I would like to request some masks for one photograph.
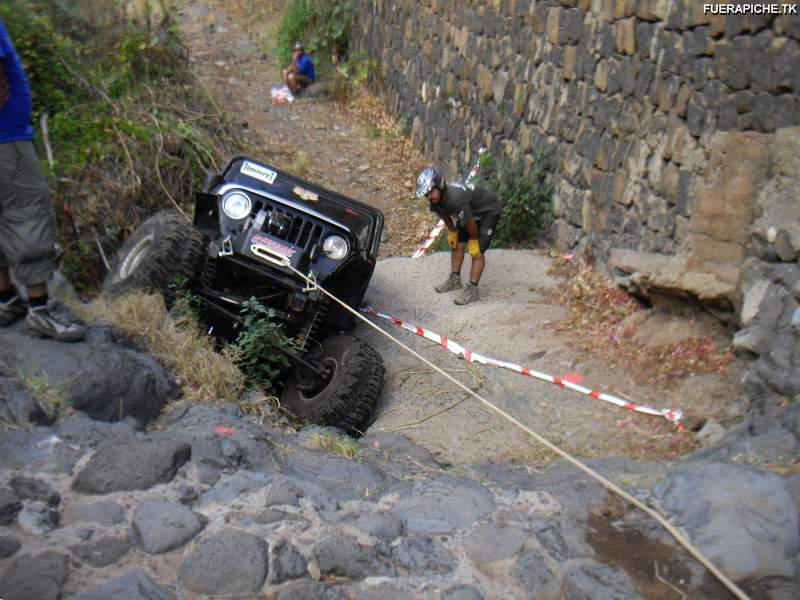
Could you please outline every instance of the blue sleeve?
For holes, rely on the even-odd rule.
[[[2,22],[0,20],[0,59],[6,58],[11,52],[11,46],[10,39]]]

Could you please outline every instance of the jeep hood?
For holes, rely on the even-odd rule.
[[[274,167],[247,157],[235,157],[228,165],[222,176],[226,183],[234,183],[258,193],[284,200],[303,208],[312,214],[319,213],[339,223],[349,230],[358,241],[360,250],[374,259],[376,254],[383,224],[383,214],[375,208],[294,176]]]

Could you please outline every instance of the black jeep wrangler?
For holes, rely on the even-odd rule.
[[[243,303],[253,297],[276,312],[286,334],[296,339],[296,350],[287,352],[295,368],[283,387],[282,403],[298,418],[357,432],[366,426],[383,383],[384,367],[380,355],[349,332],[355,325],[354,316],[315,289],[285,266],[287,262],[355,309],[359,308],[375,266],[383,227],[383,214],[378,210],[248,157],[235,157],[221,174],[211,174],[196,199],[193,224],[174,211],[159,212],[143,223],[121,247],[105,281],[105,290],[116,293],[135,288],[149,288],[163,292],[169,304],[178,280],[201,300],[201,316],[218,339],[235,340],[244,322],[241,312]]]

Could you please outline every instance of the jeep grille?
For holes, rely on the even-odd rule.
[[[310,216],[286,206],[268,201],[262,201],[264,210],[268,213],[262,230],[272,236],[309,251],[315,245],[319,242],[323,235],[324,227]],[[268,224],[272,215],[276,215],[288,225],[281,230],[270,230]]]

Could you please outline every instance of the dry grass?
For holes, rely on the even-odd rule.
[[[280,428],[290,433],[296,432],[296,424],[292,415],[281,405],[280,401],[276,396],[268,395],[256,390],[250,390],[239,402],[239,409],[242,414],[248,417],[254,422],[260,425],[267,424],[273,427]]]
[[[287,168],[289,172],[299,177],[304,178],[308,176],[311,163],[311,159],[309,155],[306,151],[300,150],[296,154],[294,160]]]
[[[362,460],[359,454],[361,447],[357,441],[345,435],[338,435],[327,432],[315,435],[315,439],[321,448],[330,453],[353,460]]]
[[[17,375],[18,379],[27,390],[39,403],[42,409],[48,417],[54,420],[58,418],[67,410],[69,405],[64,396],[62,390],[52,387],[45,373],[39,372],[35,374],[20,371]]]
[[[136,292],[112,299],[101,297],[86,305],[71,307],[80,317],[87,321],[106,319],[141,348],[151,354],[168,369],[181,387],[185,398],[189,400],[219,400],[229,402],[238,401],[245,387],[244,377],[235,365],[233,355],[227,350],[220,353],[215,350],[211,339],[201,333],[194,317],[190,314],[183,314],[173,317],[166,312],[162,296]]]

